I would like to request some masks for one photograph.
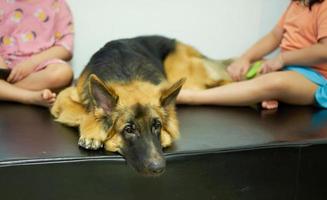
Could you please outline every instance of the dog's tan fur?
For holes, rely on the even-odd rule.
[[[182,43],[177,43],[175,51],[170,53],[164,61],[164,66],[167,79],[157,86],[143,81],[135,80],[127,84],[118,83],[110,83],[110,86],[105,83],[108,90],[114,90],[115,95],[119,96],[119,102],[115,112],[111,113],[114,125],[105,132],[101,121],[105,111],[101,109],[88,110],[85,106],[91,99],[84,99],[83,89],[88,80],[89,73],[83,73],[78,80],[76,87],[70,87],[66,89],[59,94],[55,103],[51,110],[52,115],[56,118],[56,121],[70,126],[79,127],[80,139],[84,140],[91,149],[96,149],[104,145],[105,149],[112,152],[119,151],[123,141],[120,135],[116,133],[123,127],[125,119],[129,114],[126,108],[137,103],[141,105],[150,105],[153,116],[157,116],[163,121],[163,125],[160,138],[162,147],[166,147],[172,144],[179,136],[179,128],[174,106],[170,106],[164,111],[159,102],[165,95],[170,85],[184,77],[188,78],[183,88],[202,89],[228,83],[231,81],[225,70],[226,63],[205,58],[202,54],[192,47]]]
[[[184,84],[183,88],[188,89],[195,89],[202,90],[208,88],[210,88],[229,83],[231,82],[230,76],[227,73],[225,69],[227,65],[231,62],[231,60],[217,61],[206,58],[198,51],[191,46],[183,43],[178,43],[176,47],[176,51],[168,55],[164,62],[165,70],[167,73],[167,80],[170,82],[174,82],[180,79],[180,77],[187,77],[186,83]]]

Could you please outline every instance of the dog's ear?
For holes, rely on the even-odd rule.
[[[186,78],[182,78],[176,82],[171,86],[167,89],[163,90],[161,95],[160,102],[163,107],[166,107],[172,104],[173,103],[175,103],[176,98],[180,91],[182,87],[186,80]]]
[[[96,75],[92,74],[89,79],[89,93],[92,100],[92,102],[95,107],[102,108],[106,113],[110,113],[115,107],[118,101],[118,97],[115,92],[111,87],[106,86],[104,82],[97,77]]]

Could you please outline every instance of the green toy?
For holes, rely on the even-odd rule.
[[[261,66],[263,63],[262,61],[258,61],[254,63],[250,66],[250,68],[247,73],[246,75],[246,79],[251,79],[255,77],[258,73],[261,68]]]

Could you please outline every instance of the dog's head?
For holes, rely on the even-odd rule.
[[[122,154],[126,158],[127,162],[135,168],[139,172],[145,175],[160,175],[165,169],[165,160],[163,156],[162,148],[169,145],[178,135],[178,125],[174,107],[176,98],[185,80],[184,78],[171,85],[163,88],[150,84],[144,83],[125,85],[121,84],[113,85],[109,85],[92,74],[89,80],[89,92],[94,110],[97,116],[98,121],[102,124],[103,130],[109,134],[104,148],[110,151],[116,151]]]

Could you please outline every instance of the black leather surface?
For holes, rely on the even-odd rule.
[[[263,113],[251,108],[197,107],[178,107],[178,114],[181,128],[181,139],[172,147],[164,151],[167,158],[167,170],[163,176],[155,178],[147,178],[139,176],[134,170],[127,166],[120,155],[101,151],[88,151],[81,149],[77,146],[78,134],[76,130],[53,122],[47,109],[2,102],[0,106],[0,187],[1,199],[187,199],[327,199],[324,187],[327,176],[326,170],[327,164],[325,153],[327,149],[327,115],[326,111],[308,107],[295,107],[283,106],[274,114]]]

